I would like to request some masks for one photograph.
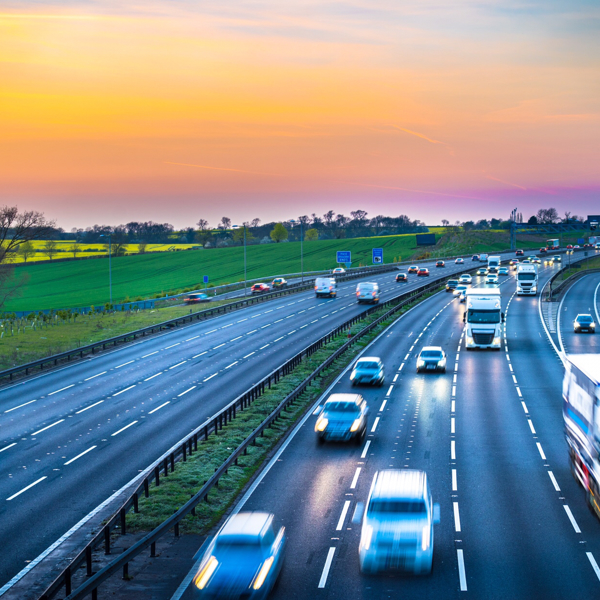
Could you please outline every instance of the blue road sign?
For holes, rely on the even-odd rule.
[[[372,251],[372,262],[375,264],[382,264],[383,262],[383,249],[379,248],[373,248]]]
[[[205,283],[205,284],[209,282],[209,276],[205,275],[203,277],[203,283]]]
[[[585,239],[583,238],[578,238],[577,240],[577,244],[583,244],[585,243]]]
[[[343,263],[347,264],[352,262],[351,259],[351,252],[349,251],[337,251],[337,263]]]

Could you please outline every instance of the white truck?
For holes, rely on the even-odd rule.
[[[538,273],[537,264],[518,264],[516,273],[517,283],[517,295],[537,295]]]
[[[488,273],[493,273],[497,274],[499,268],[501,264],[501,256],[494,256],[490,255],[488,258]]]
[[[502,322],[504,321],[504,314],[501,309],[501,294],[499,288],[473,288],[466,291],[466,310],[462,317],[466,325],[466,349],[480,348],[501,349]]]
[[[329,277],[322,277],[320,278],[316,278],[314,288],[316,297],[323,297],[323,296],[335,298],[337,295],[337,288],[336,279]]]
[[[480,253],[482,254],[479,254],[479,261],[482,262],[486,262],[488,259],[488,255],[484,253]]]
[[[600,444],[600,354],[577,354],[568,356],[563,383],[563,413],[566,440],[568,445],[571,471],[576,480],[581,484],[585,492],[587,504],[592,512],[600,519],[600,464],[599,460]]]

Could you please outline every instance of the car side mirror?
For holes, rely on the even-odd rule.
[[[440,503],[435,503],[433,506],[433,523],[435,524],[439,524],[441,519]]]
[[[465,324],[466,322],[466,313],[467,312],[463,313],[463,319],[462,319]]]
[[[352,518],[352,523],[355,524],[359,524],[361,523],[364,511],[364,503],[360,502],[357,502]]]
[[[505,315],[502,311],[501,315],[501,319],[503,323],[505,320]]]

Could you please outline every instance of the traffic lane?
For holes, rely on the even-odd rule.
[[[597,353],[600,349],[600,342],[595,334],[583,333],[576,333],[574,329],[575,318],[580,314],[590,314],[596,324],[596,328],[600,328],[599,318],[597,306],[598,292],[600,285],[600,274],[590,274],[576,281],[566,292],[559,306],[560,318],[560,335],[564,350],[567,354],[574,353]]]
[[[465,482],[459,489],[458,500],[469,591],[478,597],[495,598],[566,598],[597,594],[598,583],[592,570],[585,572],[581,557],[585,555],[573,531],[549,477],[540,464],[541,456],[536,446],[535,431],[525,413],[509,368],[506,352],[463,352],[461,356],[457,394],[456,447],[458,476]],[[581,565],[581,571],[573,574],[573,565]]]

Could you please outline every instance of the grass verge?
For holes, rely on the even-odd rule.
[[[178,463],[174,472],[162,479],[159,487],[152,487],[149,498],[139,499],[139,513],[128,513],[127,525],[130,532],[149,531],[155,528],[190,499],[239,445],[277,406],[292,391],[312,372],[347,341],[346,334],[341,334],[300,364],[292,373],[282,379],[225,427],[220,433],[199,444],[198,449],[185,463]],[[220,481],[218,489],[214,488],[209,495],[208,502],[202,502],[196,508],[196,516],[189,515],[180,522],[180,532],[206,534],[220,519],[283,435],[295,424],[305,411],[357,354],[382,331],[413,306],[432,294],[428,295],[404,307],[397,313],[380,324],[375,329],[364,336],[333,363],[265,434],[228,472]],[[382,308],[351,328],[351,334],[355,334],[390,309]]]
[[[565,280],[571,276],[578,273],[583,273],[589,269],[600,268],[600,256],[597,256],[580,264],[579,268],[568,267],[557,276],[557,281],[561,281]],[[568,265],[568,256],[563,255],[562,260],[564,265]]]

